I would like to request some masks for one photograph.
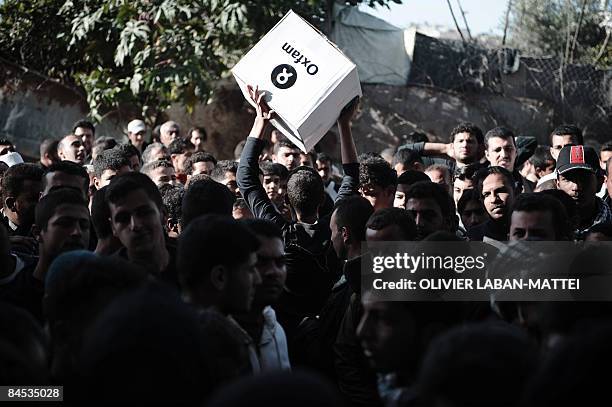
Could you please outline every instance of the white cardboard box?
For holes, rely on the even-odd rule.
[[[272,124],[304,152],[310,151],[315,145],[335,123],[343,107],[355,97],[362,94],[356,66],[331,42],[317,30],[293,11],[289,11],[233,68],[232,72],[244,95],[249,100],[247,85],[256,86],[267,93],[265,99],[270,107],[278,114]]]

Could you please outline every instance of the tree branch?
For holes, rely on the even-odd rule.
[[[459,26],[454,13],[450,0],[446,0],[452,17],[457,30],[461,38],[464,45],[466,45],[466,41],[462,32]]]

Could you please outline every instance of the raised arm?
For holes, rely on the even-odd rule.
[[[259,157],[263,149],[263,135],[266,127],[275,112],[269,108],[263,99],[264,94],[258,90],[248,86],[249,92],[251,99],[256,103],[256,115],[253,125],[241,154],[240,160],[236,176],[238,185],[241,193],[251,211],[255,217],[270,220],[282,228],[287,227],[287,222],[279,213],[267,195],[261,183],[259,176]]]
[[[357,97],[350,102],[342,111],[337,122],[340,136],[342,164],[343,164],[344,176],[335,201],[336,203],[349,196],[358,194],[359,178],[359,166],[357,152],[351,129],[351,122],[359,104],[359,98]]]

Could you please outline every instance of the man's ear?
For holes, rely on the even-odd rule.
[[[94,186],[96,189],[96,190],[100,189],[100,181],[97,176],[94,176],[93,180]]]
[[[14,212],[16,212],[16,199],[13,197],[10,196],[6,198],[5,197],[4,206],[7,208],[11,211]]]
[[[484,152],[486,159],[490,161],[489,157],[489,153],[488,150],[485,149]]]
[[[225,266],[221,265],[217,265],[212,268],[210,275],[210,281],[215,290],[219,291],[223,291],[227,283],[227,276],[226,274],[227,270]]]
[[[350,241],[350,231],[348,227],[346,226],[345,226],[341,228],[341,230],[343,241],[345,244]]]

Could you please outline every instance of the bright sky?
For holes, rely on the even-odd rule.
[[[401,28],[405,28],[411,24],[423,24],[427,22],[431,25],[443,25],[451,28],[455,28],[446,0],[403,0],[401,5],[390,2],[390,10],[383,7],[374,9],[361,5],[360,9]],[[465,13],[472,34],[489,33],[501,35],[505,13],[507,6],[507,0],[461,0],[461,6]],[[463,20],[456,0],[450,0],[460,27],[464,28]]]

